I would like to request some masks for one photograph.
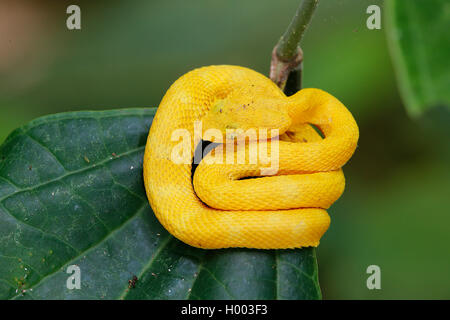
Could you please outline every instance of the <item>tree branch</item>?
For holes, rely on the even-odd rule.
[[[274,48],[272,52],[272,59],[271,64],[270,77],[281,89],[285,89],[286,83],[292,72],[294,75],[297,79],[292,79],[298,87],[296,91],[300,90],[301,84],[301,67],[303,59],[303,53],[299,45],[305,31],[311,20],[319,0],[303,0],[297,10],[295,15],[292,20],[287,29]],[[285,93],[289,94],[292,92],[287,92]]]

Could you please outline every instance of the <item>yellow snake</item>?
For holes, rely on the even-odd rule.
[[[172,235],[191,246],[208,249],[239,247],[267,249],[295,248],[318,245],[321,237],[329,227],[330,219],[326,209],[343,193],[345,181],[341,168],[353,154],[360,134],[355,120],[343,104],[331,95],[319,89],[304,89],[288,97],[268,78],[259,73],[243,67],[222,65],[203,67],[189,72],[178,79],[169,89],[162,100],[152,123],[146,147],[144,161],[144,181],[148,198],[156,217]],[[218,146],[201,161],[192,178],[192,160],[194,156],[194,123],[197,119],[202,121],[202,133],[211,128],[218,128],[228,142],[235,136],[226,136],[226,129],[279,129],[279,169],[276,175],[261,177],[261,168],[270,165],[258,158],[256,163],[247,160],[243,163],[208,163],[207,158],[215,155],[222,146]],[[181,140],[174,141],[173,132],[180,129],[190,134],[188,160],[185,164],[173,161],[173,151]],[[245,148],[234,151],[233,159],[248,153],[252,144],[262,147],[265,143],[270,155],[275,151],[273,141],[263,140],[259,134],[256,141],[247,138]],[[320,136],[311,124],[320,130],[324,137]]]

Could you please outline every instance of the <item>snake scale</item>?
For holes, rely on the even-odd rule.
[[[238,247],[269,249],[297,248],[317,245],[330,224],[330,218],[326,210],[338,199],[344,190],[345,180],[341,167],[350,159],[356,149],[359,131],[354,118],[344,105],[333,96],[319,89],[303,89],[288,98],[270,79],[255,71],[239,66],[218,65],[199,68],[191,71],[180,77],[167,91],[158,108],[149,133],[144,158],[144,182],[148,198],[155,215],[161,223],[172,235],[191,246],[207,249]],[[192,170],[195,146],[194,121],[202,121],[202,133],[211,128],[219,129],[226,143],[237,137],[226,133],[228,129],[251,129],[278,130],[278,142],[275,150],[271,134],[264,141],[258,133],[256,140],[247,139],[244,148],[232,150],[234,160],[249,153],[250,146],[266,146],[269,155],[277,151],[279,168],[275,175],[261,175],[261,168],[269,166],[258,155],[256,161],[245,160],[239,163],[211,163],[205,160],[221,154],[218,149],[225,147],[221,143],[201,161],[193,174]],[[173,162],[173,151],[180,142],[173,139],[173,132],[180,129],[185,130],[190,136],[186,164]]]

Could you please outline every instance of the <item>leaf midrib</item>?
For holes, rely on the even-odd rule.
[[[156,259],[169,244],[174,238],[169,233],[168,236],[161,242],[159,247],[154,253],[149,260],[147,264],[144,265],[141,271],[137,277],[139,279],[149,270],[155,261]],[[127,297],[128,293],[127,288],[126,287],[121,294],[118,297],[119,300],[123,300]]]
[[[27,290],[32,289],[36,287],[46,279],[59,271],[65,266],[70,264],[78,259],[82,256],[88,254],[89,252],[94,250],[118,232],[129,223],[131,223],[133,219],[145,210],[149,204],[145,202],[136,212],[136,213],[132,215],[116,228],[114,229],[103,238],[96,243],[85,250],[80,251],[80,253],[59,267],[54,269],[56,270],[46,275],[41,279],[33,285],[27,288]],[[17,294],[9,299],[15,299],[22,294]]]
[[[0,199],[0,203],[7,199],[15,195],[25,192],[32,191],[55,182],[61,181],[65,178],[94,169],[98,167],[106,164],[119,158],[136,153],[145,149],[145,146],[140,146],[142,147],[135,148],[128,151],[120,154],[115,157],[113,156],[102,161],[96,163],[92,165],[78,170],[70,171],[63,175],[40,184],[25,188],[20,188],[20,189],[1,198]],[[2,177],[5,180],[10,181],[3,177]]]

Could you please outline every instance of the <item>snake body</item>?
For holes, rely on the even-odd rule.
[[[193,70],[179,78],[167,91],[158,108],[149,133],[144,160],[144,181],[148,198],[156,217],[172,235],[191,246],[208,249],[239,247],[266,249],[296,248],[308,246],[317,246],[321,237],[329,227],[330,219],[326,209],[343,193],[345,181],[341,168],[350,158],[354,152],[357,144],[359,133],[355,120],[345,106],[330,94],[318,89],[304,89],[288,97],[268,78],[257,72],[243,67],[222,65],[205,67]],[[223,132],[228,128],[259,128],[279,130],[279,169],[276,175],[261,177],[260,168],[264,165],[258,157],[257,162],[210,164],[206,161],[212,152],[201,161],[192,178],[192,161],[185,163],[174,163],[172,153],[179,141],[173,141],[173,131],[181,128],[191,134],[189,160],[194,158],[194,123],[197,119],[203,121],[204,129],[217,128]],[[270,141],[248,141],[245,150],[234,150],[234,158],[239,157],[239,152],[248,152],[251,143],[261,145],[265,143],[273,153]],[[311,124],[319,128],[324,137],[318,134]]]

